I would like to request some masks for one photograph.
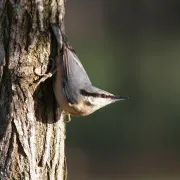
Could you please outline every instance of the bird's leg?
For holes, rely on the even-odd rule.
[[[43,76],[50,77],[56,73],[56,69],[55,60],[52,58],[49,59],[53,62],[52,65],[52,66],[50,70],[47,74],[42,74],[37,71],[39,70],[35,70],[35,74],[39,76]]]
[[[66,121],[67,123],[71,121],[71,119],[70,114],[67,114],[68,118],[68,121]]]
[[[64,122],[69,123],[71,120],[70,114],[65,112],[64,109],[62,112],[64,116]]]
[[[50,58],[50,59],[53,63],[52,62],[52,66],[50,70],[47,74],[42,74],[40,73],[35,70],[35,74],[42,77],[37,83],[35,87],[35,89],[36,89],[38,85],[42,82],[43,82],[47,79],[53,76],[56,72],[57,71],[54,59]]]
[[[65,113],[64,120],[64,122],[69,123],[71,120],[70,114]]]

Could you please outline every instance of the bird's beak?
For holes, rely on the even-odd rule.
[[[116,96],[116,99],[119,100],[126,100],[130,98],[131,97],[125,96]]]

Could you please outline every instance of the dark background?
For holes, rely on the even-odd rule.
[[[180,0],[174,0],[78,0],[67,0],[65,24],[66,24],[66,34],[75,49],[91,80],[95,86],[116,94],[131,96],[130,100],[120,102],[108,106],[87,117],[72,117],[72,121],[67,124],[67,130],[66,151],[68,167],[68,179],[71,180],[135,180],[147,180],[151,179],[156,180],[171,180],[180,178],[180,78]]]

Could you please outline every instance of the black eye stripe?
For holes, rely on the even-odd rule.
[[[101,92],[101,94],[88,92],[86,90],[82,89],[81,88],[80,92],[82,95],[87,96],[95,97],[104,98],[109,98],[114,99],[115,97],[111,95],[102,94]]]

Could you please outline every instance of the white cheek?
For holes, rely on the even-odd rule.
[[[112,99],[108,98],[104,98],[94,97],[87,97],[88,101],[93,105],[94,105],[95,109],[98,109],[107,105],[111,103],[113,103]]]

